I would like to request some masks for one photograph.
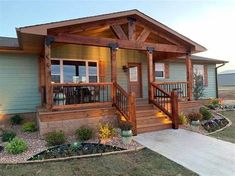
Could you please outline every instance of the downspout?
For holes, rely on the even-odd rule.
[[[219,68],[225,65],[225,63],[222,63],[222,64],[216,67],[215,70],[216,86],[216,98],[219,98],[218,91],[218,73],[217,75],[218,71],[218,67]]]

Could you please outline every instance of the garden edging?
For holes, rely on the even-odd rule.
[[[47,162],[60,161],[73,160],[71,159],[86,158],[95,157],[109,155],[115,154],[126,153],[133,152],[141,150],[145,148],[143,145],[142,147],[138,147],[134,149],[128,149],[121,151],[117,151],[104,153],[92,154],[76,156],[67,157],[63,158],[57,158],[53,159],[39,160],[28,161],[18,162],[10,162],[0,163],[0,165],[10,165],[21,164],[25,164],[42,163]]]

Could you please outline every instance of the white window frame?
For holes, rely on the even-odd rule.
[[[162,71],[163,73],[163,77],[159,77],[155,76],[155,78],[158,79],[165,79],[165,64],[163,63],[159,63],[155,62],[154,67],[154,72],[155,70],[154,75],[155,75],[155,72],[158,71]],[[160,70],[158,69],[157,71],[157,65],[162,65],[162,69]]]
[[[85,62],[86,70],[86,78],[88,84],[89,82],[89,73],[88,66],[88,62],[95,62],[97,66],[97,82],[99,82],[99,65],[98,60],[94,60],[80,59],[76,59],[60,58],[51,58],[51,60],[59,60],[60,62],[60,83],[64,83],[64,79],[63,68],[63,61],[80,61]]]

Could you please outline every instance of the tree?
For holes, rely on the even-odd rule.
[[[194,81],[193,94],[195,99],[197,100],[204,96],[204,90],[205,90],[203,82],[203,76],[199,74],[194,74]]]

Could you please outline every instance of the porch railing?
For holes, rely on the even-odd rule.
[[[178,93],[175,91],[171,91],[173,92],[169,93],[163,89],[157,84],[155,83],[151,83],[151,89],[153,94],[151,98],[151,102],[162,111],[171,118],[173,126],[173,128],[177,129],[178,127]]]
[[[135,93],[132,93],[134,92],[128,94],[120,85],[115,82],[113,84],[113,104],[117,109],[124,117],[125,119],[131,123],[133,127],[133,132],[135,136],[137,133],[136,115],[136,102]]]
[[[58,83],[52,83],[53,97],[53,106],[71,105],[75,105],[91,103],[99,103],[112,102],[112,83],[106,82],[102,83],[62,83],[64,84]]]
[[[187,99],[187,82],[162,82],[160,83],[156,83],[160,88],[169,93],[173,92],[171,91],[176,91],[178,95],[179,98],[183,98]]]

